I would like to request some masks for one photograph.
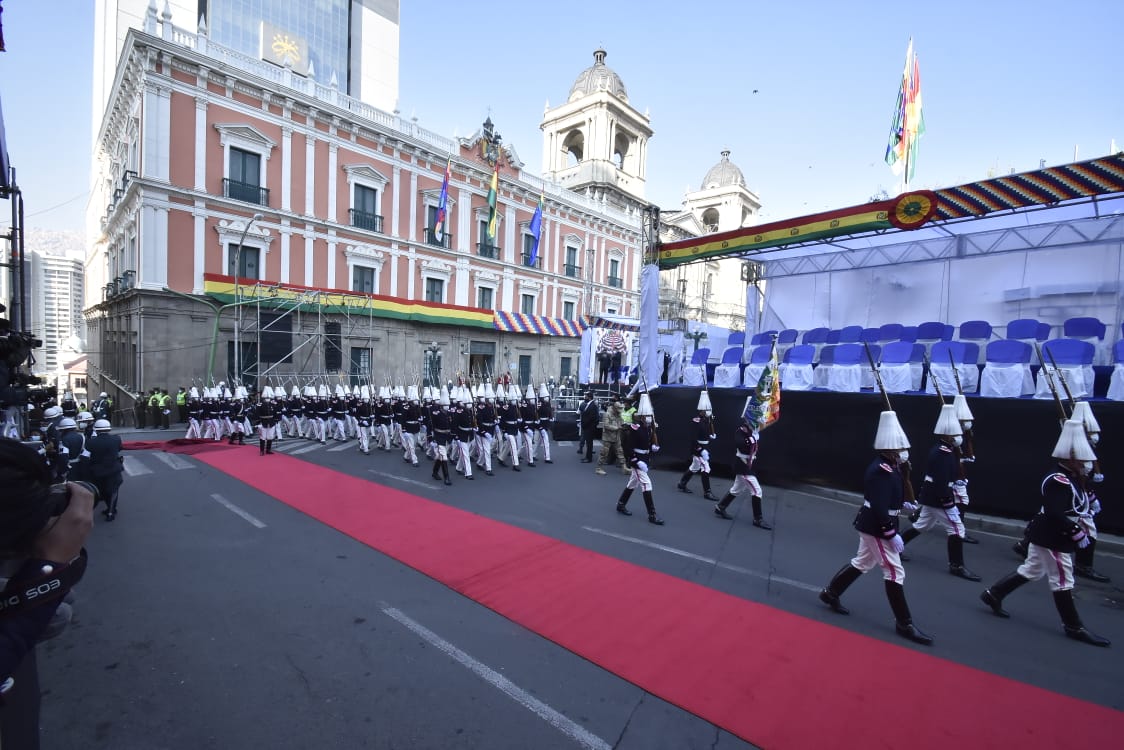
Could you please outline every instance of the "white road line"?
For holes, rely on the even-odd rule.
[[[822,587],[783,577],[721,562],[704,556],[641,539],[583,525],[583,530],[636,544],[708,564],[736,573],[791,586],[804,590],[818,593]]]
[[[481,678],[564,734],[582,747],[591,750],[611,750],[611,744],[590,732],[583,727],[541,701],[488,666],[480,662],[396,609],[380,603],[383,612]]]
[[[193,469],[193,464],[186,459],[176,454],[172,454],[159,451],[155,451],[151,455],[170,467],[175,470]]]
[[[328,452],[338,452],[350,449],[358,450],[357,447],[357,443],[353,444],[349,441],[347,441],[327,449]]]
[[[312,444],[298,449],[291,452],[290,455],[298,455],[318,450],[324,447],[318,443],[312,443]]]
[[[282,441],[275,441],[271,450],[287,452],[297,448],[304,444],[303,442],[299,442],[295,438]]]
[[[134,455],[125,454],[123,457],[123,467],[126,474],[130,476],[139,476],[152,473],[152,470],[147,467],[142,463]]]
[[[219,503],[254,526],[260,529],[266,527],[266,524],[232,503],[219,494],[212,494],[210,497]]]
[[[412,479],[389,473],[378,471],[373,469],[369,469],[370,473],[404,483],[416,485],[429,489],[439,490],[444,489],[443,486],[435,485],[422,481]]]

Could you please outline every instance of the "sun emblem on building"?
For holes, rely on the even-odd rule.
[[[298,42],[285,33],[276,33],[272,39],[271,48],[273,52],[278,58],[283,60],[287,58],[294,64],[300,62],[300,56]]]

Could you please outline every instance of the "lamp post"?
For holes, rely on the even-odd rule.
[[[693,340],[694,348],[692,354],[698,351],[700,340],[707,337],[707,332],[703,329],[698,329],[694,331],[686,334]]]
[[[438,385],[439,368],[439,364],[441,357],[440,347],[436,341],[432,341],[425,349],[426,359],[426,385],[434,386]]]
[[[261,213],[255,213],[245,225],[240,237],[235,253],[233,275],[234,279],[235,303],[237,307],[236,316],[236,326],[234,334],[234,358],[235,368],[234,377],[236,385],[241,383],[240,331],[242,319],[240,300],[239,273],[243,243],[249,229],[255,221],[260,221],[263,217]]]

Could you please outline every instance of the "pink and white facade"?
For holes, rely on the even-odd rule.
[[[636,315],[641,254],[639,213],[612,207],[526,173],[510,147],[500,153],[499,230],[494,244],[482,243],[491,167],[483,158],[479,137],[453,141],[344,95],[337,88],[209,43],[204,30],[188,32],[150,18],[144,31],[129,31],[95,141],[94,188],[90,211],[93,240],[86,266],[92,387],[118,391],[177,386],[208,377],[208,353],[217,330],[216,379],[228,377],[227,350],[234,333],[234,313],[216,314],[223,297],[212,293],[213,281],[240,281],[240,300],[271,286],[330,290],[433,307],[425,323],[375,315],[362,334],[375,377],[408,375],[434,341],[446,351],[446,373],[469,372],[468,353],[492,351],[496,371],[529,367],[534,380],[576,372],[581,339],[463,326],[457,320],[491,310],[568,320],[599,314]],[[431,231],[445,167],[452,157],[447,236],[439,243]],[[525,265],[530,223],[541,193],[546,197],[536,267]],[[325,372],[323,361],[303,367],[310,375]],[[344,372],[347,368],[348,330],[343,330]]]

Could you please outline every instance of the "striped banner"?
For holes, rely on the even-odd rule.
[[[494,329],[505,332],[533,334],[566,337],[580,337],[585,327],[581,321],[502,311],[494,311]]]
[[[610,330],[634,332],[639,332],[639,325],[635,323],[626,323],[618,321],[609,320],[598,316],[586,315],[582,321],[582,328],[601,328]]]
[[[493,313],[489,310],[421,301],[411,301],[400,298],[334,290],[322,290],[289,284],[240,283],[240,297],[243,302],[257,297],[262,307],[288,310],[299,309],[303,312],[311,312],[317,309],[329,313],[360,315],[442,325],[454,325],[493,329]],[[204,274],[204,294],[224,302],[233,302],[236,298],[233,277],[217,274]]]

